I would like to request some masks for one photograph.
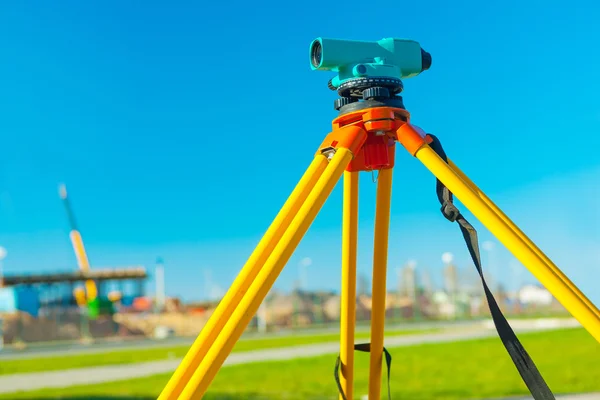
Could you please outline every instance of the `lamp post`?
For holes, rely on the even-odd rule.
[[[454,255],[450,252],[446,252],[442,254],[442,262],[444,263],[445,267],[446,288],[449,293],[451,299],[451,303],[453,307],[453,314],[455,320],[458,316],[457,287],[457,272],[455,267],[452,263],[454,259]]]
[[[514,292],[514,312],[520,313],[520,296],[519,296],[521,284],[521,275],[523,271],[523,267],[516,258],[512,258],[509,262],[509,266],[511,274],[511,278]]]
[[[166,297],[165,293],[164,270],[164,263],[162,258],[158,257],[156,261],[155,271],[156,289],[156,307],[159,314],[163,310],[165,303],[165,297]]]
[[[497,294],[497,280],[495,274],[496,272],[494,263],[492,262],[493,258],[493,252],[495,248],[495,243],[489,240],[482,243],[482,248],[486,253],[487,257],[487,269],[484,269],[484,275],[492,292]]]
[[[5,259],[7,255],[7,251],[4,247],[0,246],[0,288],[3,287],[4,287],[4,278],[3,267],[3,263],[4,257]]]
[[[397,320],[401,320],[402,318],[402,311],[399,300],[401,298],[402,294],[402,268],[400,267],[395,268],[397,283],[397,290],[396,301],[397,305],[394,309],[394,316]]]
[[[413,316],[415,321],[419,321],[421,316],[420,303],[420,298],[417,292],[416,277],[416,268],[417,264],[416,260],[409,260],[406,265],[405,276],[407,280],[407,291],[409,296],[412,300],[413,304]]]
[[[299,276],[300,286],[303,290],[307,291],[308,289],[308,276],[307,267],[308,267],[313,264],[312,263],[312,259],[309,257],[305,257],[300,261],[298,265],[299,271]]]
[[[2,266],[3,260],[6,257],[7,253],[6,249],[4,247],[0,246],[0,287],[1,289],[4,285],[3,264]],[[2,350],[4,345],[3,330],[3,324],[4,322],[2,317],[0,317],[0,350]]]

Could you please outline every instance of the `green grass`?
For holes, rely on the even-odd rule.
[[[498,338],[462,342],[430,344],[392,349],[391,387],[393,399],[423,400],[428,399],[471,399],[513,395],[524,395],[528,392]],[[336,386],[333,376],[335,358],[333,354],[314,358],[276,362],[269,362],[222,367],[204,399],[209,400],[308,399],[336,399]],[[519,335],[521,339],[547,382],[555,394],[600,391],[600,345],[585,331],[579,328]],[[40,400],[44,399],[95,400],[150,400],[156,398],[171,375],[167,374],[152,377],[100,385],[93,385],[57,390],[48,390],[8,395],[1,398]],[[355,377],[356,399],[367,392],[368,372],[368,354],[356,352]],[[385,382],[382,391],[382,398],[386,397]]]
[[[88,367],[104,365],[125,364],[184,357],[190,346],[179,346],[173,347],[154,348],[146,349],[122,350],[106,353],[85,354],[56,357],[8,360],[0,362],[0,375],[57,370]],[[238,352],[319,343],[339,340],[339,334],[302,335],[298,334],[293,336],[264,338],[238,341],[233,351]],[[436,331],[434,328],[426,330],[391,330],[386,332],[386,336],[395,336]],[[369,339],[369,331],[356,333],[358,340]]]

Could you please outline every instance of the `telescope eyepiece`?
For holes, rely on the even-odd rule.
[[[322,45],[320,40],[316,38],[311,45],[310,53],[310,57],[311,63],[314,68],[318,68],[321,64],[322,60]]]
[[[431,66],[432,62],[432,58],[431,54],[422,49],[421,48],[421,53],[422,67],[421,72],[428,70]]]

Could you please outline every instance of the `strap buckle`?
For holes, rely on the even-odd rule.
[[[460,212],[456,206],[452,203],[447,201],[442,204],[441,211],[445,218],[449,220],[451,222],[455,222],[458,218],[460,216]]]

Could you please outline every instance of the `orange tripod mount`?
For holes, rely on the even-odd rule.
[[[355,155],[344,173],[344,191],[342,269],[340,352],[339,362],[342,371],[339,376],[340,398],[353,399],[354,332],[355,328],[357,232],[358,196],[358,173],[379,171],[377,192],[372,281],[371,334],[369,376],[369,399],[379,399],[382,370],[382,361],[384,338],[387,260],[392,178],[392,171],[395,159],[395,143],[400,142],[413,156],[417,150],[431,141],[430,137],[423,135],[409,124],[410,114],[405,109],[392,107],[377,107],[362,109],[344,114],[333,120],[333,130],[324,140],[319,151],[330,154],[337,148],[347,148]]]
[[[452,194],[503,243],[596,339],[600,342],[600,312],[558,268],[498,208],[453,162],[444,158],[433,147],[436,139],[410,123],[410,116],[395,96],[393,101],[368,100],[341,105],[339,115],[332,123],[333,128],[316,152],[313,160],[287,200],[159,396],[158,400],[189,400],[202,398],[274,283],[337,183],[343,175],[344,189],[343,200],[340,365],[339,386],[341,399],[354,399],[353,384],[358,208],[358,178],[361,171],[378,171],[373,262],[371,332],[368,399],[380,400],[385,309],[387,256],[392,182],[396,142],[400,143],[408,152],[424,164],[447,190]],[[528,356],[517,340],[505,337],[514,334],[505,319],[504,347],[516,347],[520,357]],[[443,204],[444,216],[459,223],[461,215],[450,202]],[[527,384],[536,399],[554,399],[548,388],[539,388],[540,396]],[[525,382],[532,381],[525,375],[538,373],[534,365],[524,372],[517,366]],[[470,252],[483,280],[479,260],[470,247]],[[493,314],[500,334],[497,316]]]

